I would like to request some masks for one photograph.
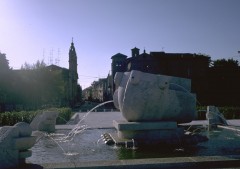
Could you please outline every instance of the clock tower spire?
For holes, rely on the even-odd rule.
[[[77,56],[75,48],[73,41],[73,37],[72,39],[71,46],[70,45],[69,54],[69,100],[71,105],[74,105],[76,101],[77,95],[78,76],[77,69]]]

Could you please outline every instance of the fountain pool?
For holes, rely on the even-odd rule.
[[[38,141],[32,149],[32,156],[26,160],[29,162],[35,164],[48,163],[68,162],[75,161],[91,161],[96,160],[98,161],[107,159],[112,160],[118,158],[115,152],[114,147],[110,147],[104,144],[100,139],[102,132],[113,132],[113,129],[87,129],[82,133],[75,136],[71,141],[63,142],[57,141],[58,137],[62,137],[63,132],[66,134],[70,131],[64,130],[57,130],[55,134],[51,135],[50,137],[44,136]],[[56,142],[52,140],[52,139],[56,139]]]
[[[154,146],[140,147],[135,149],[123,147],[110,146],[105,144],[101,139],[101,135],[105,133],[112,133],[117,132],[111,123],[111,119],[118,119],[120,112],[91,112],[83,123],[89,126],[87,129],[75,136],[73,140],[68,142],[61,142],[57,141],[59,145],[63,148],[63,150],[50,138],[46,136],[42,137],[35,145],[32,149],[32,156],[26,159],[27,163],[42,164],[47,163],[74,162],[108,161],[114,160],[131,159],[158,158],[175,157],[183,157],[206,156],[215,156],[240,155],[240,133],[233,131],[219,128],[212,131],[208,131],[207,128],[203,128],[201,134],[206,136],[210,139],[206,142],[204,142],[191,146],[190,145],[170,147],[155,145]],[[56,139],[69,132],[69,130],[62,130],[65,126],[61,126],[61,130],[58,129],[55,134],[50,137]],[[98,121],[100,121],[101,126],[98,126]],[[190,124],[194,125],[194,121]]]

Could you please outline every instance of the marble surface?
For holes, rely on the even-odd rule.
[[[191,80],[182,78],[160,75],[151,74],[133,70],[134,71],[128,72],[117,72],[115,76],[115,83],[117,88],[113,96],[114,100],[114,105],[119,108],[122,113],[123,117],[128,121],[135,121],[139,122],[148,121],[175,121],[179,123],[190,122],[196,118],[196,95],[190,92],[191,88]]]
[[[55,131],[56,119],[58,116],[58,112],[52,111],[46,111],[44,112],[43,112],[39,114],[37,114],[30,124],[31,127],[33,131],[39,130],[40,131],[53,132]]]
[[[13,168],[17,167],[23,162],[24,162],[27,157],[31,156],[31,152],[29,149],[35,144],[36,138],[33,136],[31,136],[32,130],[28,123],[20,122],[13,126],[5,126],[0,128],[0,167],[1,169],[8,168]]]

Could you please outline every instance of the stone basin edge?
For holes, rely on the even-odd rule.
[[[45,163],[38,166],[37,169],[73,169],[71,168],[77,169],[81,169],[85,168],[90,169],[97,169],[108,168],[115,169],[113,168],[119,169],[123,168],[140,169],[146,169],[150,168],[152,169],[156,168],[160,169],[173,168],[228,168],[226,167],[240,168],[240,155],[228,155],[224,156],[204,156],[186,157],[164,158],[159,158],[139,159],[117,160],[100,161],[80,162],[55,163]],[[36,168],[36,164],[32,164],[26,163],[28,169],[31,169]],[[26,166],[23,166],[23,168],[19,168],[17,169],[22,169],[26,167]],[[33,165],[33,167],[30,166]]]

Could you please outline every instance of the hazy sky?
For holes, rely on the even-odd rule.
[[[6,55],[12,69],[19,69],[24,62],[31,64],[43,59],[47,64],[54,63],[59,58],[59,66],[68,68],[68,52],[73,36],[78,59],[78,65],[79,83],[84,88],[88,87],[97,77],[106,77],[111,68],[111,56],[119,52],[129,56],[131,55],[131,49],[135,47],[139,47],[141,53],[145,47],[146,52],[163,50],[170,53],[180,52],[189,53],[203,53],[211,56],[212,60],[223,58],[231,58],[238,59],[240,47],[240,0],[0,0],[0,51]]]

